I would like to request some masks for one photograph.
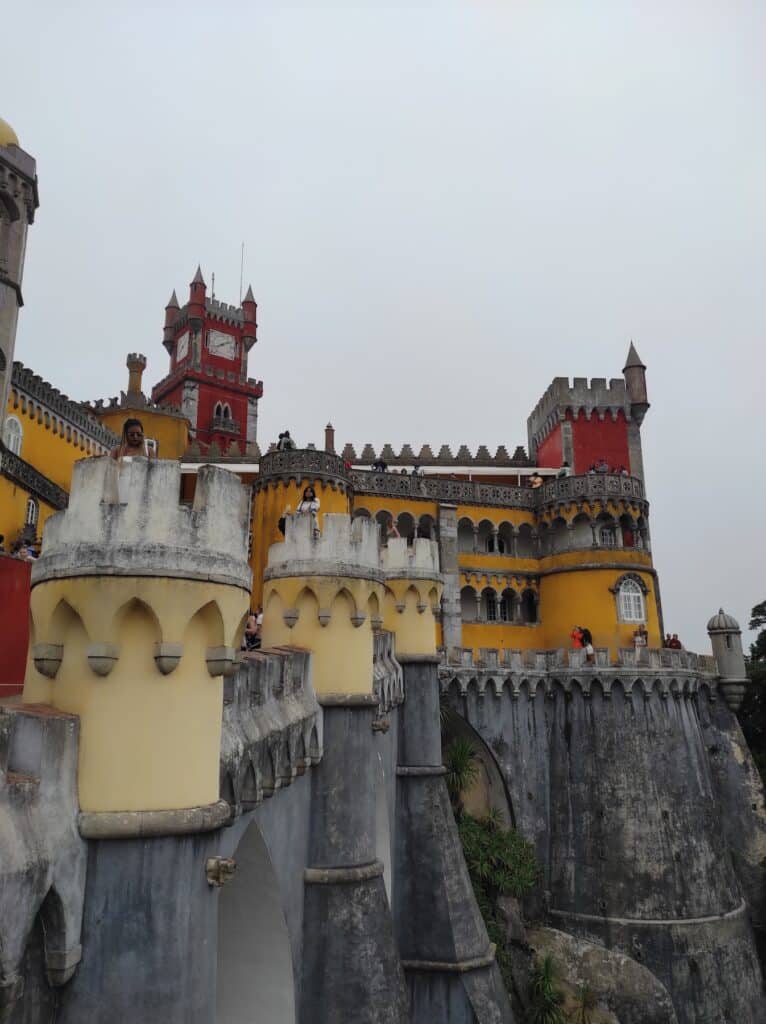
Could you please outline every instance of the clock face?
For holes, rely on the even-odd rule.
[[[208,334],[207,345],[209,354],[229,359],[234,359],[236,354],[236,339],[231,335],[218,331],[211,330]]]
[[[189,332],[185,331],[177,340],[176,353],[176,361],[179,362],[187,357],[189,346]]]

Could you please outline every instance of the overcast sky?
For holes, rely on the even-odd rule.
[[[660,573],[666,626],[694,649],[708,650],[705,621],[721,604],[745,625],[751,605],[766,598],[764,542],[764,322],[766,7],[757,1],[481,0],[421,4],[241,2],[166,4],[32,3],[14,6],[14,45],[2,50],[0,110],[38,163],[41,207],[30,234],[16,356],[77,400],[108,397],[126,386],[125,353],[148,354],[147,384],[165,375],[168,358],[161,344],[163,309],[174,286],[183,304],[198,261],[220,300],[238,302],[241,242],[245,242],[245,276],[259,301],[259,342],[250,356],[250,374],[264,381],[259,440],[263,447],[287,426],[301,444],[320,441],[330,418],[339,443],[487,447],[526,445],[526,417],[554,375],[619,377],[631,337],[648,368],[651,407],[642,430],[655,562]]]

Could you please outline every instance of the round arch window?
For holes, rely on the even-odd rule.
[[[618,603],[620,619],[625,622],[633,622],[640,623],[646,620],[644,595],[640,586],[635,580],[627,579],[620,584],[618,592]]]
[[[13,416],[8,416],[6,420],[3,435],[3,439],[6,446],[13,454],[20,456],[23,436],[23,431],[21,423],[17,417]]]

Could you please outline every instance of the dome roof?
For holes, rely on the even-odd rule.
[[[740,627],[737,621],[731,616],[724,612],[722,608],[708,621],[707,628],[708,632],[724,631],[735,632],[740,632]]]
[[[0,146],[19,145],[18,137],[12,127],[0,117]]]

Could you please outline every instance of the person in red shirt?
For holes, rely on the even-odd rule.
[[[574,625],[570,635],[573,649],[582,649],[584,645],[583,642],[583,634],[580,626]]]

